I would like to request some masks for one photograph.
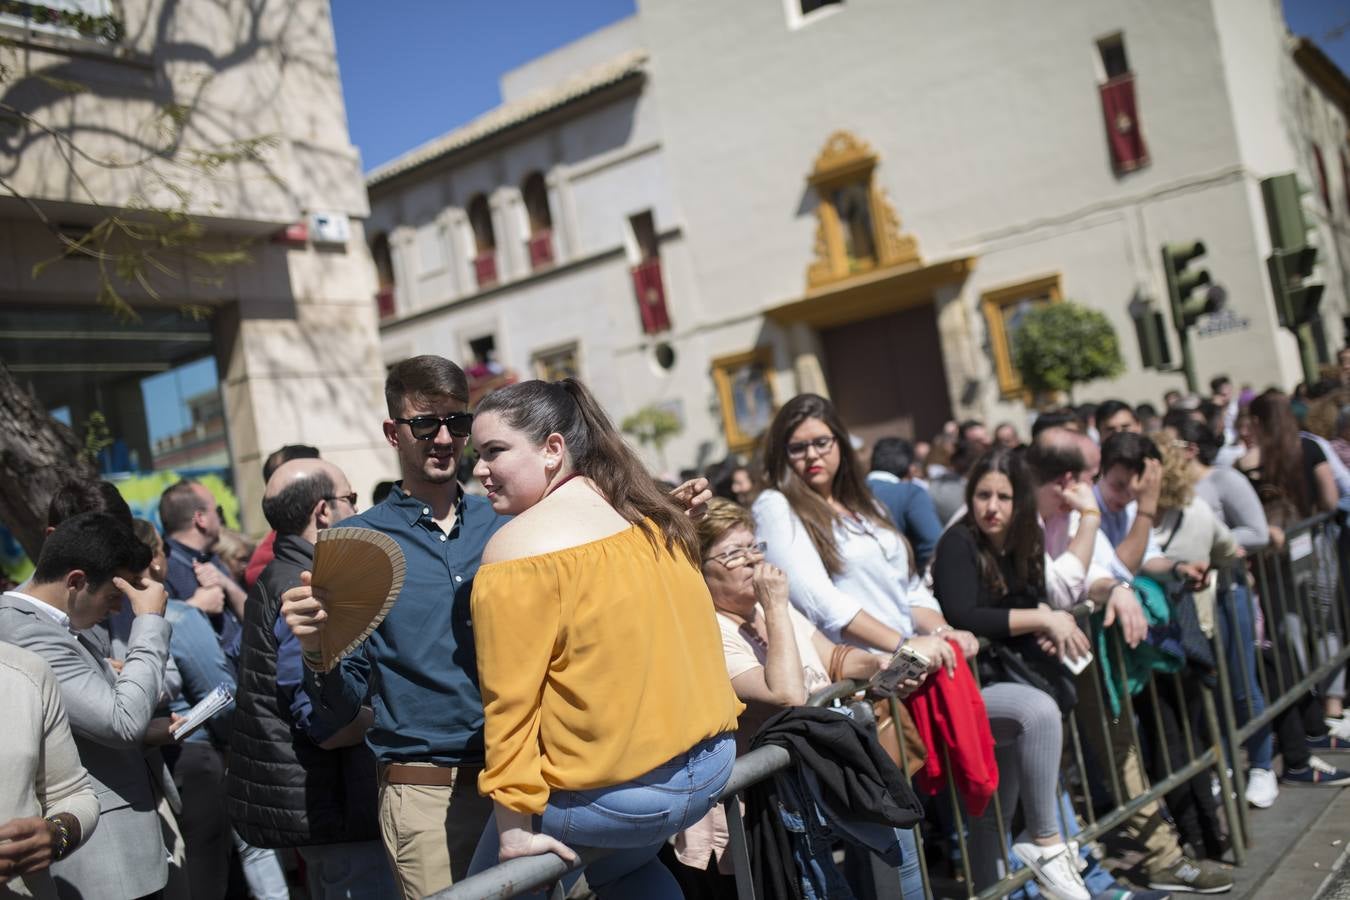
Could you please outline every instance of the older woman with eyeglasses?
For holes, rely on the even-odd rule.
[[[888,660],[883,655],[833,643],[790,604],[787,579],[782,570],[765,561],[766,544],[755,537],[753,516],[743,507],[726,499],[714,498],[697,526],[702,572],[716,611],[727,668],[735,694],[748,706],[739,719],[736,735],[739,749],[744,751],[763,722],[784,707],[803,705],[810,695],[839,679],[870,679]],[[719,806],[708,817],[676,838],[676,857],[686,866],[707,873],[714,855],[719,859],[727,844],[726,821]],[[911,832],[899,832],[904,863],[896,870],[904,897],[924,897],[916,847]],[[899,693],[903,697],[921,685],[921,679],[904,682]],[[677,872],[686,881],[694,876]]]
[[[762,722],[783,707],[804,704],[809,696],[837,679],[868,679],[886,663],[886,657],[857,648],[835,645],[790,604],[788,580],[781,569],[765,561],[766,543],[756,540],[753,517],[741,506],[719,498],[709,502],[706,516],[696,525],[702,553],[702,571],[716,610],[732,687],[748,708],[739,721],[738,734],[746,743]]]

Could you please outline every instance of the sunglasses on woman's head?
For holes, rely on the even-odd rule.
[[[443,425],[453,437],[468,437],[471,433],[473,414],[466,412],[458,412],[442,417],[430,415],[421,415],[408,418],[394,418],[395,423],[408,425],[412,436],[418,440],[433,440]]]

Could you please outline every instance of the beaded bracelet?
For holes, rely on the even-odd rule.
[[[44,818],[50,828],[54,829],[54,837],[56,844],[52,852],[52,861],[59,861],[69,854],[73,848],[70,831],[65,821],[56,815]]]

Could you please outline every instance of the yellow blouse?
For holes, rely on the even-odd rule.
[[[475,577],[471,604],[485,719],[486,763],[479,780],[479,791],[512,810],[540,815],[552,789],[575,790],[615,785],[640,776],[705,739],[734,729],[743,707],[730,686],[711,598],[699,571],[681,554],[654,548],[642,528],[635,526],[606,538],[559,551],[482,566]]]

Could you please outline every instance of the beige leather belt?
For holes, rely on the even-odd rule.
[[[455,785],[459,771],[457,767],[434,765],[412,765],[396,763],[390,763],[382,767],[382,777],[387,784],[404,785],[451,787]]]

